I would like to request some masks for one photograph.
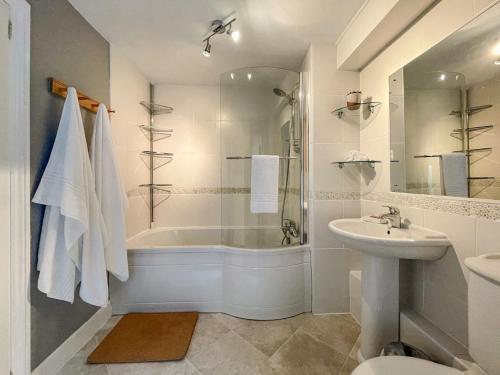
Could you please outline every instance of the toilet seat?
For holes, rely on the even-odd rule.
[[[464,372],[458,370],[453,368],[425,360],[415,358],[398,356],[386,356],[369,359],[361,364],[353,371],[351,375],[435,375],[464,375]]]

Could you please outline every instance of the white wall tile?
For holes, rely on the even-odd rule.
[[[423,310],[423,315],[429,320],[446,332],[453,338],[463,345],[468,347],[467,335],[468,337],[467,324],[467,301],[455,297],[440,285],[429,282],[424,282],[424,294],[425,296]]]
[[[496,253],[500,252],[500,221],[496,221],[479,218],[476,221],[476,255],[480,255],[488,253]]]
[[[475,241],[476,235],[475,218],[453,214],[427,210],[424,210],[424,226],[444,233],[448,236],[452,245],[448,252],[455,255],[459,268],[451,272],[462,270],[462,277],[468,278],[468,272],[463,263],[466,257],[475,256]],[[437,264],[435,268],[439,268],[439,261],[432,263]],[[454,265],[447,264],[448,268]],[[440,270],[435,270],[439,273]]]
[[[339,219],[343,217],[343,205],[342,201],[314,201],[314,215],[313,242],[314,248],[343,248],[343,245],[332,232],[328,229],[328,223],[335,219]]]
[[[313,249],[313,313],[341,313],[349,311],[349,276],[351,256],[349,249]]]
[[[116,153],[122,179],[127,192],[135,191],[139,184],[148,182],[149,173],[140,156],[140,151],[149,149],[149,142],[140,129],[138,125],[147,124],[149,117],[147,113],[139,103],[143,100],[149,100],[149,82],[143,75],[115,46],[111,44],[110,53],[110,88],[111,106],[116,112],[111,117],[112,136],[116,147]],[[144,230],[149,227],[149,213],[142,200],[139,196],[138,198],[129,198],[129,208],[126,215],[127,235],[129,237]]]

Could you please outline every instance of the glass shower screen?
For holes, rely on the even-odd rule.
[[[221,200],[222,240],[225,245],[249,248],[267,248],[296,245],[300,243],[301,203],[302,127],[300,119],[300,73],[277,68],[260,67],[242,69],[225,73],[220,77],[221,123],[221,183],[222,189]],[[279,200],[277,213],[251,213],[250,206],[252,155],[279,155]]]

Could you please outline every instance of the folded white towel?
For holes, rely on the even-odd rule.
[[[253,155],[252,158],[251,183],[251,213],[278,213],[278,196],[279,174],[279,156],[273,155]]]
[[[345,159],[345,161],[349,162],[356,161],[365,161],[369,160],[368,156],[365,154],[357,150],[350,150],[346,156]]]
[[[440,157],[441,173],[441,186],[443,195],[461,197],[468,197],[468,177],[467,156],[463,153],[455,153],[451,154],[445,154]]]
[[[112,140],[109,117],[107,109],[104,104],[100,104],[96,118],[91,145],[91,164],[94,173],[97,197],[99,200],[105,226],[108,241],[105,248],[106,266],[108,271],[110,272],[121,281],[125,281],[129,278],[126,239],[125,212],[128,203],[122,182]]]
[[[52,298],[73,302],[75,288],[81,280],[80,296],[85,302],[98,306],[105,306],[108,301],[108,288],[104,254],[103,221],[95,191],[95,188],[76,90],[68,87],[67,97],[63,110],[57,134],[49,160],[32,202],[46,205],[40,241],[37,267],[39,271],[38,288]]]

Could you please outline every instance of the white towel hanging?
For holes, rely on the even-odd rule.
[[[278,213],[278,199],[279,177],[279,156],[275,155],[253,155],[252,158],[251,183],[251,213]]]
[[[95,186],[89,159],[79,104],[75,88],[68,88],[67,95],[53,148],[47,165],[32,202],[46,205],[40,242],[37,267],[39,271],[38,288],[52,298],[73,302],[75,288],[81,281],[80,296],[85,302],[98,306],[105,306],[108,301],[108,287],[104,253],[103,222],[95,190]]]
[[[107,109],[104,104],[100,104],[97,114],[94,129],[91,145],[91,163],[95,178],[96,190],[97,196],[99,200],[107,235],[108,242],[105,249],[106,263],[106,269],[121,281],[125,281],[129,278],[126,239],[125,212],[127,205],[127,198],[122,184],[117,161],[115,155],[111,134],[109,117]]]

